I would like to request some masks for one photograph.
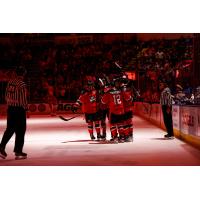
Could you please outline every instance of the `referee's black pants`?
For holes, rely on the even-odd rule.
[[[174,135],[173,130],[172,114],[172,112],[168,113],[167,112],[167,107],[166,105],[162,105],[162,110],[164,122],[165,126],[167,130],[168,135],[172,136]]]
[[[13,135],[15,132],[15,143],[14,152],[17,153],[21,153],[24,145],[24,140],[26,129],[26,112],[24,108],[20,107],[9,106],[7,110],[7,127],[4,133],[0,146],[3,149],[5,149],[6,145]]]

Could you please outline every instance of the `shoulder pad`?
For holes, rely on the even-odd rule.
[[[115,89],[111,89],[109,92],[112,94],[119,94],[120,92],[120,91]]]

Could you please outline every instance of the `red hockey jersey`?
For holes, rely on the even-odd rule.
[[[109,111],[111,113],[118,115],[124,114],[124,106],[123,99],[121,91],[114,88],[115,89],[112,89],[108,92],[104,94],[101,100],[102,103],[108,105]]]
[[[128,88],[124,87],[122,90],[122,95],[123,99],[124,107],[125,112],[133,111],[133,95],[132,91]]]
[[[88,91],[83,94],[82,93],[78,99],[76,104],[82,105],[81,106],[83,114],[84,113],[92,114],[97,112],[98,110],[97,95],[97,94],[96,90],[95,90],[88,92]]]

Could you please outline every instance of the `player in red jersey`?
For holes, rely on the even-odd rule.
[[[99,107],[97,100],[97,91],[94,86],[94,78],[92,77],[87,77],[87,84],[84,89],[77,101],[74,105],[74,107],[78,107],[81,106],[82,110],[82,111],[85,115],[85,118],[88,125],[88,129],[90,136],[92,140],[95,140],[95,137],[93,133],[94,125],[97,133],[97,140],[99,140],[101,139],[100,128],[100,117],[98,111],[99,111],[98,107]]]
[[[106,140],[107,133],[106,132],[106,118],[109,117],[109,110],[108,105],[104,104],[101,103],[101,99],[105,93],[109,91],[110,90],[110,86],[108,78],[103,73],[102,78],[101,76],[98,80],[97,86],[98,84],[99,100],[98,102],[100,103],[99,107],[100,113],[99,111],[100,117],[101,126],[102,134],[102,140]]]
[[[132,142],[133,140],[133,124],[132,120],[133,116],[133,104],[134,94],[132,88],[129,86],[128,81],[129,83],[128,79],[122,79],[122,83],[121,88],[123,99],[125,113],[124,116],[124,125],[125,141],[128,142]]]
[[[120,86],[119,83],[120,83],[118,79],[114,80],[114,87],[110,89],[107,93],[104,94],[101,100],[102,103],[108,105],[109,109],[109,118],[111,134],[112,139],[110,140],[117,143],[118,141],[118,131],[120,136],[120,137],[124,137],[124,129],[123,125],[124,121],[124,107],[122,93],[119,86]]]

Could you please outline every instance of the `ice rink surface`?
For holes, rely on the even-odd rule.
[[[43,116],[32,116],[27,121],[27,130],[25,140],[24,152],[28,153],[28,159],[15,161],[13,152],[14,136],[8,144],[6,150],[8,156],[6,160],[0,159],[0,165],[5,166],[76,166],[153,166],[191,166],[200,165],[200,151],[185,143],[177,139],[171,140],[164,140],[163,137],[165,133],[164,131],[144,120],[136,116],[134,118],[134,143],[104,144],[89,139],[89,135],[87,131],[87,126],[82,116],[67,122],[63,121],[57,117]],[[6,120],[1,118],[0,121],[0,140],[1,138],[6,126]],[[110,140],[110,132],[108,128],[107,135]]]

